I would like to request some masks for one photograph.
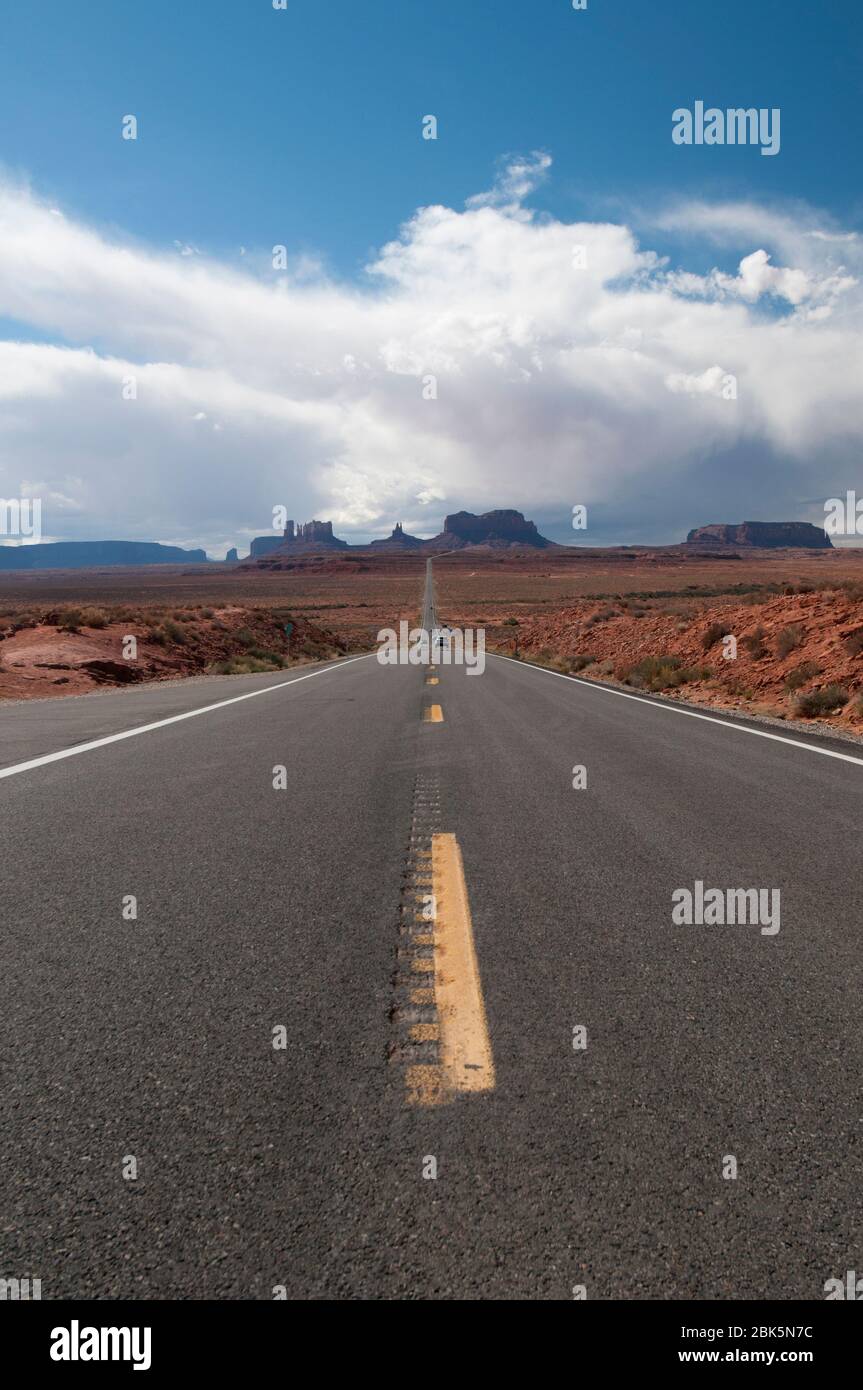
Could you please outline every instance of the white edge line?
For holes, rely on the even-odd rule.
[[[532,663],[503,656],[497,653],[487,653],[497,659],[506,661],[600,691],[648,705],[653,708],[713,723],[735,732],[749,734],[790,745],[812,753],[837,759],[863,766],[863,758],[820,747],[792,738],[749,727],[743,724],[682,708],[673,704],[653,700],[576,676],[569,676]]]
[[[374,652],[348,659],[301,676],[202,707],[144,725],[123,731],[33,759],[0,770],[0,779],[8,777],[87,752],[179,722],[290,686],[368,658]]]

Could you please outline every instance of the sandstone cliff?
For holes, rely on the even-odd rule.
[[[739,525],[713,524],[693,529],[688,534],[686,543],[709,547],[719,546],[773,548],[832,548],[832,543],[824,530],[809,523],[801,522],[745,522]]]

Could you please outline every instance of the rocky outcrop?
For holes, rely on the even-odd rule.
[[[276,535],[258,537],[252,540],[250,548],[250,554],[249,558],[253,560],[258,559],[277,550],[285,544],[285,537]]]
[[[803,522],[745,522],[739,525],[713,524],[693,529],[688,534],[686,544],[696,544],[703,547],[734,547],[832,549],[831,539],[822,528]]]
[[[101,687],[174,679],[210,672],[227,675],[274,672],[298,660],[321,661],[345,654],[350,641],[297,615],[289,617],[280,605],[274,609],[228,605],[214,609],[187,609],[180,625],[174,605],[144,605],[133,618],[125,602],[84,610],[65,605],[36,613],[27,605],[25,622],[0,625],[0,700],[75,694]],[[373,639],[360,627],[359,649],[367,648]],[[135,656],[127,655],[129,636],[136,638]]]
[[[123,684],[139,682],[145,679],[147,675],[147,668],[127,661],[107,659],[93,659],[80,663],[78,669],[88,673],[96,683]]]
[[[443,532],[427,544],[428,548],[439,549],[456,549],[471,546],[488,546],[493,548],[526,547],[545,549],[554,547],[555,543],[540,535],[534,523],[526,520],[522,513],[508,509],[477,515],[464,511],[446,517]]]
[[[401,522],[397,523],[388,538],[371,542],[369,548],[378,551],[384,550],[391,551],[402,551],[420,549],[425,543],[421,539],[404,532]]]
[[[228,549],[225,559],[225,563],[237,563],[239,559],[238,551],[236,547]]]
[[[782,594],[759,593],[688,600],[687,619],[682,623],[675,598],[641,607],[624,598],[601,600],[582,598],[520,620],[497,649],[552,665],[556,670],[608,682],[612,680],[694,704],[754,713],[778,719],[809,718],[814,711],[799,702],[829,688],[838,692],[834,707],[827,703],[822,712],[863,735],[863,650],[859,633],[863,632],[863,602],[854,586],[843,584],[836,569],[835,588],[795,592],[792,584]],[[723,637],[733,636],[737,643],[735,660],[726,660]],[[828,556],[825,573],[835,569]]]
[[[251,544],[249,560],[257,560],[274,555],[278,552],[280,556],[309,554],[318,551],[345,550],[349,548],[348,543],[333,534],[333,522],[315,520],[305,523],[298,523],[288,520],[283,536],[267,536],[255,538]]]
[[[285,532],[284,544],[294,546],[301,545],[343,549],[348,547],[348,543],[333,535],[333,522],[313,520],[306,523],[296,523],[288,521]]]
[[[300,525],[288,520],[284,536],[257,537],[251,544],[249,562],[263,562],[267,568],[283,568],[296,557],[317,552],[346,551],[381,553],[434,552],[477,546],[498,549],[527,547],[533,549],[559,549],[557,545],[541,535],[533,522],[527,521],[522,513],[508,509],[493,511],[480,515],[464,511],[446,516],[443,531],[431,540],[423,540],[405,532],[401,523],[396,524],[390,536],[363,546],[350,546],[332,533],[332,522],[314,521]]]

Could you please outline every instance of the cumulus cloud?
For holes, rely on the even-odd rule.
[[[834,495],[856,466],[862,432],[857,397],[861,368],[860,243],[810,214],[762,212],[752,205],[684,205],[665,214],[665,227],[696,243],[734,247],[739,271],[702,273],[668,261],[624,223],[568,222],[528,209],[525,200],[549,171],[549,156],[538,154],[508,163],[491,193],[470,199],[465,208],[421,207],[377,254],[360,284],[335,283],[306,258],[274,274],[262,249],[228,265],[205,256],[161,252],[88,228],[18,185],[0,185],[0,315],[25,326],[17,338],[0,341],[0,495],[17,495],[28,477],[65,503],[46,507],[45,529],[62,535],[149,537],[219,549],[270,529],[271,509],[282,502],[294,517],[322,516],[355,539],[387,531],[396,518],[425,535],[438,530],[445,510],[514,505],[563,530],[574,503],[584,503],[626,538],[668,536],[697,521],[741,519],[758,508],[781,519],[801,515],[797,499]],[[705,515],[715,480],[724,515]],[[737,382],[736,400],[721,388],[729,373]]]
[[[761,248],[742,258],[736,277],[714,268],[706,277],[682,271],[668,273],[667,283],[679,293],[717,298],[736,296],[753,304],[764,296],[783,299],[795,307],[809,301],[817,308],[819,317],[829,317],[836,299],[857,285],[855,277],[844,273],[844,267],[839,267],[839,273],[814,274],[799,268],[772,265],[770,253]]]

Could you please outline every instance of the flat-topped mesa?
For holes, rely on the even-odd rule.
[[[485,545],[494,547],[523,546],[534,548],[549,548],[556,544],[541,536],[533,522],[527,521],[521,512],[510,509],[503,509],[477,515],[464,511],[449,515],[445,520],[443,533],[428,543],[436,548],[459,548],[472,545]]]
[[[78,569],[99,566],[138,566],[162,564],[198,564],[207,562],[208,558],[204,549],[186,549],[154,542],[122,541],[105,541],[57,542],[43,542],[25,545],[0,546],[0,570]]]
[[[825,549],[832,548],[832,542],[824,529],[807,522],[756,522],[748,521],[741,524],[713,524],[695,528],[688,533],[686,543],[709,547],[790,548]]]

